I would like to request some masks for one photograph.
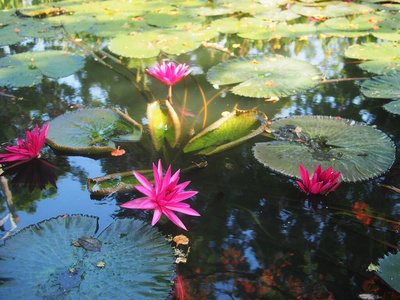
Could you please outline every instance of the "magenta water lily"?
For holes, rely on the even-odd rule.
[[[338,181],[341,174],[340,172],[333,172],[333,165],[326,170],[322,171],[321,165],[319,163],[310,181],[309,173],[300,163],[299,167],[300,173],[303,182],[297,181],[297,182],[302,191],[308,194],[318,194],[325,195],[335,190],[343,181]]]
[[[185,226],[173,211],[193,216],[201,216],[198,212],[191,208],[189,204],[181,202],[199,193],[196,191],[183,191],[191,181],[186,181],[178,185],[180,169],[171,176],[171,166],[169,166],[164,178],[163,176],[161,160],[159,160],[157,167],[153,162],[154,182],[154,186],[142,175],[136,172],[132,172],[141,185],[135,186],[135,189],[147,196],[128,201],[120,206],[124,208],[135,209],[154,209],[152,225],[155,225],[159,220],[162,214],[166,215],[172,222],[182,229],[187,230]]]
[[[37,124],[32,132],[28,131],[26,133],[26,140],[24,141],[20,139],[17,140],[18,145],[5,147],[5,150],[12,153],[0,154],[0,163],[11,162],[23,162],[28,161],[34,158],[40,157],[40,151],[43,146],[44,145],[49,126],[49,124],[43,126],[41,131],[39,134],[39,128]]]
[[[172,85],[177,83],[185,77],[189,75],[191,71],[191,69],[188,70],[189,65],[185,64],[178,64],[176,66],[174,62],[170,62],[167,64],[164,60],[160,66],[159,62],[152,66],[153,70],[145,69],[149,74],[155,77],[163,83],[169,86],[168,95],[168,101],[172,104]]]

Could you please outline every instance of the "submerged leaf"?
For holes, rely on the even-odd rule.
[[[5,241],[5,245],[0,246],[0,285],[2,297],[9,299],[60,299],[65,297],[69,299],[84,299],[88,298],[105,299],[119,298],[142,299],[162,299],[167,298],[171,289],[170,281],[174,273],[174,257],[171,247],[167,244],[165,239],[155,228],[138,220],[132,219],[118,219],[109,226],[95,238],[91,238],[102,242],[101,250],[96,247],[94,252],[86,250],[81,247],[75,247],[70,243],[79,238],[94,236],[98,229],[98,217],[78,215],[69,215],[50,219],[28,227],[24,229]]]
[[[85,109],[62,115],[56,118],[52,121],[47,135],[46,142],[53,148],[60,151],[76,154],[82,154],[84,155],[108,152],[116,149],[114,142],[121,141],[135,142],[141,139],[142,126],[125,114],[116,109]]]
[[[197,151],[197,154],[211,155],[225,150],[235,146],[267,130],[269,124],[266,117],[263,113],[252,110],[250,111],[242,111],[235,109],[234,111],[216,121],[190,140],[184,149],[184,152],[188,152]]]
[[[387,135],[374,128],[352,120],[321,116],[289,117],[272,122],[271,128],[279,141],[263,143],[257,143],[253,148],[253,153],[257,160],[274,170],[290,176],[300,178],[298,167],[301,163],[307,170],[314,170],[319,163],[324,170],[333,165],[333,170],[342,173],[341,177],[344,181],[351,182],[365,180],[375,177],[388,170],[394,162],[395,156],[395,148],[393,143]]]
[[[267,98],[285,96],[296,94],[304,90],[315,86],[320,78],[320,73],[317,68],[307,62],[285,57],[269,57],[259,56],[257,57],[252,57],[233,59],[219,64],[211,68],[207,74],[207,78],[210,83],[218,85],[239,84],[233,87],[231,91],[235,94],[248,97]],[[272,81],[273,85],[268,83]]]

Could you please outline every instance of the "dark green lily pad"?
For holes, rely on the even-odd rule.
[[[157,151],[161,149],[164,144],[165,139],[172,147],[176,146],[180,139],[182,131],[180,121],[175,111],[169,102],[165,100],[150,102],[147,106],[147,116],[149,124],[148,125],[151,137],[154,145]]]
[[[2,295],[5,299],[59,299],[63,298],[74,299],[85,299],[89,298],[104,299],[120,298],[141,299],[166,299],[171,291],[171,279],[174,274],[174,263],[175,259],[171,248],[167,243],[164,237],[153,227],[139,220],[131,219],[118,219],[109,226],[96,237],[102,244],[100,251],[88,251],[81,247],[76,247],[70,244],[75,240],[96,235],[99,226],[97,217],[78,215],[67,215],[50,219],[25,228],[6,240],[4,245],[0,247],[0,287]]]
[[[248,97],[265,98],[293,95],[315,86],[320,78],[320,73],[317,68],[307,62],[301,61],[291,58],[276,56],[278,57],[269,57],[260,56],[256,57],[252,57],[233,59],[219,64],[211,68],[207,74],[207,78],[210,83],[218,85],[223,85],[240,83],[230,90],[235,94]]]
[[[388,285],[399,293],[400,293],[400,252],[394,254],[390,253],[382,258],[378,259],[378,270],[376,271],[377,275],[381,277]]]
[[[393,164],[395,157],[395,148],[393,143],[386,134],[374,128],[352,120],[321,116],[304,116],[281,119],[272,122],[271,128],[274,132],[278,141],[263,143],[257,143],[253,148],[253,153],[257,160],[272,169],[289,176],[300,178],[298,165],[302,164],[305,168],[313,172],[318,164],[321,164],[323,169],[333,166],[334,171],[342,172],[341,177],[344,181],[351,182],[365,180],[378,176],[389,169]]]
[[[384,42],[380,43],[367,43],[360,45],[354,45],[348,48],[345,53],[345,57],[363,60],[369,60],[361,63],[360,67],[365,70],[376,74],[385,75],[400,72],[400,48],[399,44],[390,42]]]
[[[116,109],[85,109],[62,115],[51,121],[46,141],[51,147],[57,150],[69,153],[85,155],[109,152],[116,149],[114,142],[122,141],[135,142],[141,139],[142,126],[125,114]]]
[[[268,125],[267,118],[263,113],[252,110],[248,111],[234,110],[234,111],[216,121],[191,139],[185,147],[184,152],[188,152],[197,151],[197,154],[211,155],[228,149],[234,147],[255,136],[269,130]]]
[[[400,116],[400,100],[395,100],[397,101],[392,101],[388,103],[383,106],[384,108],[385,109],[391,113],[395,114],[399,114]]]
[[[364,81],[361,87],[361,92],[366,96],[372,98],[382,98],[387,99],[396,98],[400,98],[400,73],[396,73],[398,74],[380,76],[378,77],[374,77],[371,79]]]
[[[177,29],[165,29],[163,30],[157,30],[145,31],[136,35],[128,36],[119,36],[111,40],[108,45],[109,49],[114,53],[123,57],[146,58],[155,57],[162,51],[168,54],[182,54],[194,50],[199,47],[201,43],[201,39],[197,36],[186,31]]]
[[[40,83],[43,75],[53,78],[59,78],[71,75],[84,66],[84,59],[80,56],[62,51],[48,50],[50,51],[27,52],[0,58],[0,86],[11,86],[15,87],[30,86]]]
[[[136,185],[140,184],[134,175],[132,171],[127,171],[129,172],[124,172],[112,174],[109,174],[105,176],[94,178],[89,178],[87,183],[88,189],[91,194],[98,195],[109,195],[115,193],[123,193],[130,192],[134,191]],[[151,182],[153,179],[153,170],[145,170],[143,171],[135,171],[141,174],[145,177]]]

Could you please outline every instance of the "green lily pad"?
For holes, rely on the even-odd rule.
[[[172,147],[176,146],[180,139],[182,130],[180,121],[175,111],[169,102],[165,100],[155,101],[147,105],[147,116],[149,124],[148,126],[153,143],[157,151],[161,149],[164,144],[165,139]]]
[[[103,196],[104,195],[109,195],[115,193],[123,193],[130,192],[134,191],[136,185],[140,184],[134,175],[132,171],[127,171],[129,172],[124,172],[112,174],[109,174],[105,176],[94,178],[89,178],[87,183],[88,189],[91,194]],[[154,175],[153,170],[146,170],[142,171],[135,171],[146,177],[151,183]]]
[[[50,51],[27,52],[0,58],[0,86],[11,86],[15,87],[30,86],[40,83],[43,75],[54,78],[59,78],[71,75],[84,66],[84,59],[80,56],[62,51],[48,50]]]
[[[116,149],[114,142],[121,141],[135,142],[141,139],[142,126],[125,114],[116,109],[85,109],[62,115],[51,121],[46,141],[51,147],[57,150],[70,153],[85,155],[109,152]]]
[[[8,26],[0,27],[0,46],[3,46],[16,44],[26,39],[25,38],[19,34],[19,26],[6,25]]]
[[[265,26],[259,29],[254,28],[250,31],[238,34],[239,37],[256,40],[261,39],[272,39],[277,38],[275,39],[286,38],[294,38],[306,36],[311,36],[316,33],[316,29],[314,25],[308,24],[299,24],[289,25],[282,23],[270,28],[270,27]]]
[[[395,73],[400,72],[400,48],[399,44],[390,42],[384,42],[380,43],[366,43],[361,45],[357,44],[350,47],[346,50],[345,55],[346,57],[351,58],[363,60],[369,60],[361,63],[360,67],[366,71],[382,75],[392,74]]]
[[[330,18],[351,15],[365,14],[370,13],[374,11],[374,9],[368,5],[357,3],[347,3],[341,2],[337,4],[327,5],[324,10],[325,14],[325,16]]]
[[[397,101],[392,101],[388,103],[383,106],[387,111],[394,114],[399,114],[400,116],[400,100],[395,100]]]
[[[336,18],[328,19],[325,23],[328,27],[336,30],[359,31],[371,31],[375,25],[385,19],[384,17],[377,15],[371,14],[363,15],[350,20],[345,17],[340,17]]]
[[[395,98],[400,98],[400,73],[396,73],[398,74],[386,75],[377,77],[364,81],[361,87],[361,92],[366,96],[372,98],[382,98],[386,99]]]
[[[94,238],[89,237],[96,235],[99,226],[97,217],[78,215],[68,215],[53,218],[25,228],[6,240],[4,245],[0,247],[0,285],[2,296],[7,299],[85,299],[89,298],[102,299],[122,298],[139,299],[166,299],[171,291],[171,279],[175,272],[173,251],[163,236],[153,227],[139,220],[131,219],[119,219],[115,221]],[[77,241],[95,241],[102,246],[90,251],[90,247],[76,247],[70,243]]]
[[[261,13],[263,14],[259,14],[255,17],[267,21],[272,21],[276,22],[287,21],[293,20],[301,17],[301,15],[295,13],[291,10],[290,9],[282,10],[278,8],[271,8],[266,12]]]
[[[176,27],[180,28],[189,27],[193,23],[201,23],[205,21],[205,17],[200,16],[193,12],[180,10],[176,10],[171,12],[156,12],[150,13],[145,16],[145,21],[150,25],[158,27]]]
[[[325,23],[326,22],[319,24],[317,27],[317,32],[323,36],[328,36],[343,37],[354,38],[358,37],[365,36],[371,33],[370,31],[347,30],[339,30],[328,27]]]
[[[258,161],[272,169],[289,176],[300,178],[298,165],[302,164],[305,168],[313,172],[318,164],[321,164],[323,169],[333,166],[334,171],[342,172],[341,177],[344,181],[351,182],[366,180],[378,176],[389,169],[395,160],[395,148],[393,143],[386,134],[374,128],[352,120],[321,116],[303,116],[286,118],[272,122],[271,128],[279,141],[275,141],[263,143],[257,143],[253,148],[253,153]]]
[[[233,59],[219,64],[213,67],[208,71],[207,76],[208,81],[215,85],[223,85],[240,83],[230,90],[235,94],[248,97],[265,98],[293,95],[301,92],[306,89],[314,87],[320,78],[320,73],[317,68],[307,62],[301,61],[291,58],[276,56],[278,57],[269,57],[260,56],[256,57],[252,57]]]
[[[377,275],[381,277],[388,285],[396,291],[400,293],[400,251],[395,254],[390,253],[388,254],[378,260],[378,270],[376,271]]]
[[[180,54],[192,51],[199,47],[201,43],[201,39],[197,36],[183,30],[175,29],[165,29],[163,30],[157,30],[145,31],[136,35],[128,36],[119,36],[113,39],[109,42],[108,47],[112,52],[123,57],[146,58],[155,57],[162,51],[168,54]]]
[[[267,130],[269,125],[267,118],[263,113],[252,110],[250,111],[241,111],[237,109],[213,123],[191,139],[185,147],[184,152],[188,152],[197,151],[197,154],[211,155],[228,149],[234,147],[255,136]]]

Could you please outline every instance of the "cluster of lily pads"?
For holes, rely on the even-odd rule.
[[[400,22],[398,1],[383,5],[378,1],[369,0],[362,3],[346,3],[339,1],[231,1],[227,3],[210,3],[204,0],[172,1],[96,1],[68,0],[41,7],[32,7],[0,12],[0,46],[16,44],[32,38],[52,38],[60,36],[80,46],[79,38],[88,35],[104,39],[103,49],[92,49],[92,53],[105,50],[118,57],[139,59],[156,58],[161,54],[172,56],[192,51],[201,46],[214,46],[210,42],[221,34],[235,35],[244,40],[262,40],[297,39],[306,40],[314,36],[348,38],[371,35],[379,39],[378,43],[353,44],[345,51],[344,57],[358,60],[360,69],[377,76],[363,82],[361,92],[367,97],[397,100],[386,104],[385,108],[394,113],[400,114],[400,84]],[[269,121],[265,113],[255,110],[242,110],[235,108],[193,136],[186,134],[178,114],[169,101],[157,100],[147,104],[147,131],[125,112],[112,108],[78,110],[51,120],[46,142],[55,150],[70,154],[88,155],[109,153],[124,143],[140,142],[145,134],[149,134],[154,149],[160,152],[167,147],[187,153],[210,155],[226,150],[265,132],[273,140],[263,143],[256,143],[253,148],[254,157],[263,164],[280,173],[299,178],[298,164],[313,170],[317,164],[326,168],[333,166],[335,171],[340,172],[342,181],[352,182],[370,179],[378,176],[390,168],[396,158],[394,145],[387,135],[372,127],[350,120],[335,117],[317,116],[295,117]],[[239,96],[275,100],[314,88],[323,79],[320,70],[309,63],[288,57],[259,55],[233,58],[212,67],[207,71],[207,80],[214,86],[228,86],[231,92]],[[59,50],[47,50],[12,54],[0,59],[0,85],[8,88],[30,86],[40,83],[43,77],[60,78],[75,73],[85,65],[82,52],[73,53]],[[60,269],[55,277],[48,271],[50,291],[46,285],[42,287],[49,296],[60,296],[79,285],[81,295],[90,293],[90,272],[105,272],[96,265],[104,258],[88,254],[64,245],[72,255],[67,267],[74,270]],[[130,172],[87,180],[90,193],[103,195],[108,193],[132,190],[137,181]],[[37,229],[32,226],[19,234],[35,236]],[[51,221],[61,223],[54,228],[63,228],[68,221],[58,218]],[[153,271],[167,277],[171,275],[168,269]],[[72,219],[87,224],[86,218],[73,215]],[[10,269],[11,258],[0,263]],[[15,276],[22,279],[23,270],[15,270]],[[7,244],[17,244],[18,239],[13,237]],[[125,228],[127,220],[116,225]],[[154,280],[144,278],[145,286]],[[165,285],[154,289],[165,292]],[[234,56],[234,50],[222,49]]]

